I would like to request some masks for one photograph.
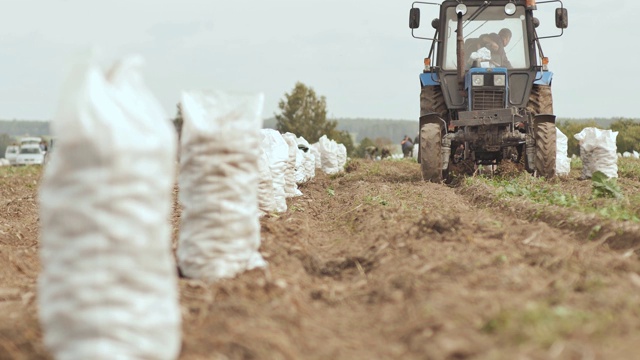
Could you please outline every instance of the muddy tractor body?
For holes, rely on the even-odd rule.
[[[447,178],[453,164],[461,160],[479,165],[496,165],[505,160],[520,162],[531,173],[549,178],[555,176],[556,138],[555,120],[551,90],[552,74],[547,67],[548,61],[541,48],[541,39],[561,36],[568,23],[568,14],[561,1],[507,0],[448,0],[438,3],[415,1],[410,12],[410,25],[413,37],[431,41],[423,72],[419,75],[420,83],[419,153],[418,158],[425,181],[439,182]],[[534,16],[539,6],[557,2],[560,6],[555,9],[555,27],[560,30],[550,36],[539,37],[536,31],[541,21]],[[419,36],[415,33],[420,26],[420,8],[435,6],[439,16],[431,21],[433,36]]]

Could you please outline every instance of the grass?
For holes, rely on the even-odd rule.
[[[523,197],[533,202],[537,203],[562,206],[565,207],[578,207],[581,201],[577,195],[568,193],[563,190],[560,184],[552,184],[547,182],[543,179],[534,177],[524,173],[515,178],[489,177],[480,176],[466,179],[466,184],[471,186],[476,182],[487,184],[497,189],[497,194],[499,198],[506,198]]]
[[[575,334],[588,332],[590,334],[604,333],[613,320],[613,316],[573,308],[568,306],[553,306],[543,302],[530,302],[520,309],[513,309],[503,310],[485,322],[481,329],[485,333],[505,336],[510,340],[518,344],[532,342],[547,348],[557,341],[568,338]]]
[[[4,166],[0,167],[0,185],[4,185],[7,184],[7,181],[14,182],[16,178],[25,179],[22,181],[30,181],[25,185],[30,188],[36,186],[37,182],[42,172],[42,167],[35,165],[31,165],[29,166]]]
[[[374,204],[379,204],[385,206],[389,204],[389,202],[381,197],[379,196],[375,196],[367,195],[364,200],[365,203],[369,205]]]
[[[618,173],[619,177],[624,178],[632,179],[633,180],[640,181],[640,160],[632,158],[618,158]]]
[[[500,199],[517,198],[523,198],[534,203],[564,207],[585,213],[594,213],[606,219],[640,222],[640,193],[634,193],[632,188],[628,188],[629,195],[625,189],[624,184],[619,183],[616,179],[610,179],[600,173],[596,172],[590,181],[591,191],[586,191],[584,185],[570,186],[572,180],[568,181],[554,180],[548,181],[542,178],[536,178],[526,173],[521,173],[515,176],[507,177],[496,176],[492,177],[480,176],[466,179],[466,186],[472,186],[477,182],[488,185],[496,189],[495,195]],[[633,179],[637,176],[640,180],[640,162],[636,159],[619,159],[620,168],[624,169],[624,177]],[[579,161],[573,160],[571,167],[578,171],[582,165]]]

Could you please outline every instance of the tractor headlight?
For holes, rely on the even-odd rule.
[[[472,85],[475,86],[484,86],[484,74],[476,74],[472,75]]]
[[[505,74],[497,74],[495,75],[494,76],[494,86],[505,86],[506,81],[506,77]]]

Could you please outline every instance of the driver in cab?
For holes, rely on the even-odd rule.
[[[512,37],[512,31],[506,28],[503,28],[497,33],[484,34],[480,36],[481,45],[490,50],[492,63],[497,66],[511,68],[512,66],[507,57],[505,50],[505,48],[509,43]]]

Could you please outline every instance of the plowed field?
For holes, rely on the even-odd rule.
[[[288,212],[262,218],[262,253],[270,265],[268,272],[250,271],[234,279],[210,285],[197,280],[183,279],[179,281],[183,319],[183,343],[181,359],[640,359],[640,233],[636,222],[610,219],[575,206],[560,206],[531,201],[529,197],[503,197],[500,187],[473,179],[451,186],[423,182],[416,162],[404,161],[351,161],[345,173],[333,177],[318,173],[315,179],[300,187],[304,196],[288,199]],[[36,283],[39,271],[37,194],[41,168],[0,168],[0,359],[50,359],[43,345],[37,316]],[[575,171],[567,178],[551,182],[579,200],[591,195],[591,181],[579,181]],[[619,181],[628,203],[640,190],[640,181],[623,177]],[[177,205],[173,225],[178,225],[179,209]]]

